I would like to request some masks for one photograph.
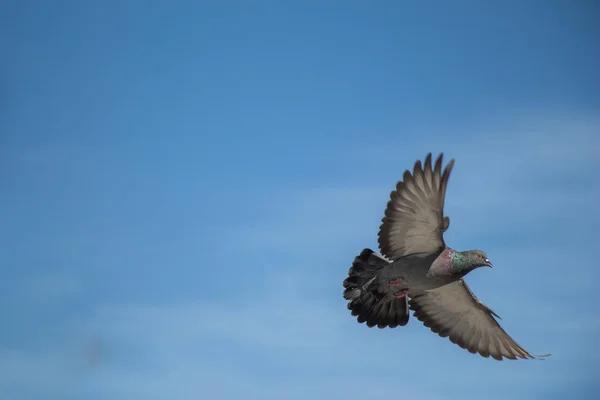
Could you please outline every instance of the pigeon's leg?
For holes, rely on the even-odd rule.
[[[408,289],[403,289],[396,293],[395,294],[395,298],[397,299],[401,299],[406,297],[408,293]]]
[[[401,285],[403,282],[404,281],[402,277],[401,277],[391,280],[388,281],[388,284],[393,287],[397,287]]]

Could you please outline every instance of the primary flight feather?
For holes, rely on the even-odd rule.
[[[449,227],[450,220],[443,212],[447,184],[454,165],[453,159],[443,168],[443,153],[432,163],[431,152],[422,164],[420,160],[415,163],[412,174],[407,170],[391,195],[380,227],[378,240],[381,256],[366,248],[355,259],[344,282],[344,298],[348,300],[348,308],[360,323],[366,323],[368,327],[393,328],[406,325],[409,320],[409,309],[414,310],[414,316],[421,321],[434,332],[471,352],[496,359],[539,358],[546,357],[532,355],[513,340],[498,323],[495,317],[499,317],[473,294],[462,278],[471,271],[482,266],[493,267],[487,256],[482,250],[455,251],[445,244],[443,234]]]

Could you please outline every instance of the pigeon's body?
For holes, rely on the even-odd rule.
[[[367,326],[394,327],[406,325],[409,320],[409,308],[414,310],[414,316],[435,332],[473,353],[477,352],[485,357],[491,356],[497,359],[536,358],[520,346],[500,327],[495,318],[496,314],[474,296],[462,278],[474,269],[484,266],[492,266],[485,253],[479,250],[457,251],[447,247],[443,239],[443,233],[449,228],[449,218],[442,215],[446,186],[454,163],[452,159],[442,172],[442,154],[432,166],[430,153],[422,166],[419,160],[415,165],[413,175],[407,170],[390,197],[379,233],[379,245],[383,257],[366,248],[355,259],[344,282],[344,298],[349,299],[348,307],[360,323],[366,322]]]
[[[452,271],[451,266],[451,260],[449,256],[453,250],[446,249],[440,253],[419,253],[408,255],[390,263],[386,266],[377,274],[377,278],[372,284],[377,286],[380,291],[387,291],[396,292],[404,290],[408,290],[408,295],[421,291],[435,289],[461,278],[461,275]],[[389,281],[396,281],[390,285]]]

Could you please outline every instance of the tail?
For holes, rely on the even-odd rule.
[[[359,323],[366,323],[368,327],[378,326],[380,328],[388,327],[392,328],[407,325],[409,318],[408,298],[386,300],[382,294],[369,287],[376,277],[379,271],[390,262],[369,249],[364,249],[355,259],[343,284],[345,290],[343,295],[345,299],[349,300],[348,307],[352,315],[357,317]]]

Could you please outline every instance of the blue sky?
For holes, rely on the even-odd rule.
[[[0,266],[1,270],[0,393],[5,399],[307,399],[405,397],[423,399],[598,398],[600,385],[597,381],[600,324],[596,291],[600,278],[596,254],[600,196],[600,48],[599,7],[591,1],[454,2],[279,1],[77,2],[4,1],[0,6],[0,39],[4,56],[0,68]],[[365,247],[376,248],[378,228],[389,193],[406,168],[430,151],[457,159],[447,194],[446,211],[452,222],[445,239],[454,249],[484,248],[497,268],[473,272],[467,279],[474,292],[503,318],[503,327],[530,352],[554,354],[544,362],[499,362],[474,356],[430,332],[415,319],[402,329],[378,330],[359,325],[346,309],[341,283],[354,256]]]

